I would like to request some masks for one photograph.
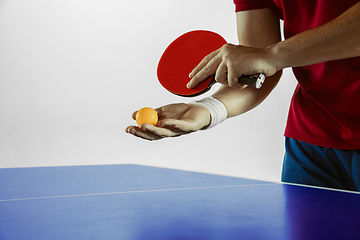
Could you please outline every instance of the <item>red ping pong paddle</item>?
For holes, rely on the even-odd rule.
[[[172,93],[180,96],[191,97],[199,95],[207,91],[216,83],[215,76],[211,76],[192,89],[188,89],[186,86],[190,79],[189,79],[188,75],[200,62],[205,56],[225,45],[226,41],[223,37],[216,33],[210,31],[200,30],[196,30],[194,31],[188,32],[175,39],[166,49],[160,59],[157,70],[157,74],[160,84],[166,89]],[[239,78],[239,82],[254,88],[259,89],[265,80],[265,75],[261,73],[249,76],[243,76]]]

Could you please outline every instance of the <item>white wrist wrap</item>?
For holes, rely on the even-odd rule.
[[[190,104],[191,104],[199,106],[206,108],[209,112],[211,117],[210,124],[206,129],[212,128],[227,119],[227,110],[223,103],[216,99],[211,96],[212,97],[207,97],[200,100],[198,100],[190,102]]]

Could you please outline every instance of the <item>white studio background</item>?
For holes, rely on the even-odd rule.
[[[142,140],[125,133],[126,126],[135,124],[131,117],[132,112],[144,106],[156,108],[165,104],[190,100],[170,94],[157,83],[156,66],[162,52],[173,39],[185,32],[196,29],[215,30],[232,43],[237,43],[234,7],[232,0],[223,1],[209,0],[191,0],[177,1],[173,0],[137,1],[111,0],[16,0],[0,0],[0,168],[75,165],[114,164],[131,163],[275,181],[279,181],[284,150],[284,131],[289,103],[295,84],[292,72],[286,70],[280,83],[267,100],[256,109],[242,116],[228,120],[214,129],[202,131],[181,137],[152,142]]]

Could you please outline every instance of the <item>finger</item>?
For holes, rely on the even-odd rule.
[[[162,138],[162,137],[152,133],[152,132],[146,130],[136,126],[130,126],[126,128],[126,132],[140,138],[152,141],[154,140],[158,140]]]
[[[140,127],[140,128],[149,132],[158,137],[162,138],[169,137],[173,137],[185,134],[185,132],[171,126],[164,126],[164,125],[160,127],[151,125],[152,124],[142,124]]]
[[[215,78],[215,80],[219,83],[224,84],[222,85],[227,85],[228,83],[227,84],[228,73],[228,69],[225,63],[224,62],[223,60],[218,67],[216,71]]]
[[[136,116],[138,111],[134,111],[136,112],[133,112],[132,117],[135,121],[136,120]]]
[[[188,121],[173,119],[165,119],[167,120],[163,120],[160,122],[159,123],[161,126],[170,127],[173,129],[176,129],[176,131],[182,134],[188,133],[191,132],[196,131],[195,126],[190,124]]]
[[[240,89],[244,88],[244,84],[240,83],[239,79],[241,78],[239,77],[243,75],[241,73],[241,75],[234,71],[236,70],[231,67],[230,65],[228,68],[228,77],[227,75],[228,81],[228,86],[229,86],[236,89]]]
[[[126,130],[126,132],[140,138],[153,141],[154,140],[158,140],[167,137],[175,137],[184,134],[184,132],[178,130],[170,127],[157,127],[150,124],[145,123],[138,127],[136,126],[129,126]]]
[[[189,88],[193,88],[206,79],[210,76],[215,74],[216,70],[221,62],[221,58],[215,56],[214,58],[213,58],[201,69],[196,74],[190,81],[187,86]]]
[[[211,53],[203,58],[201,62],[193,69],[189,75],[189,78],[193,78],[199,71],[207,65],[209,61],[217,55],[220,50],[218,50],[220,49],[216,50]]]

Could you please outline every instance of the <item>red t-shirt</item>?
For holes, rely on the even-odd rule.
[[[293,68],[294,75],[298,81],[291,103],[285,132],[285,136],[320,146],[342,149],[360,149],[360,57],[346,59],[333,61],[302,67]],[[358,0],[345,0],[339,1],[317,0],[293,0],[289,1],[281,0],[234,0],[236,11],[240,11],[264,8],[270,8],[278,18],[284,20],[284,34],[285,38],[289,38],[299,33],[316,27],[324,24],[334,19],[358,2]]]

